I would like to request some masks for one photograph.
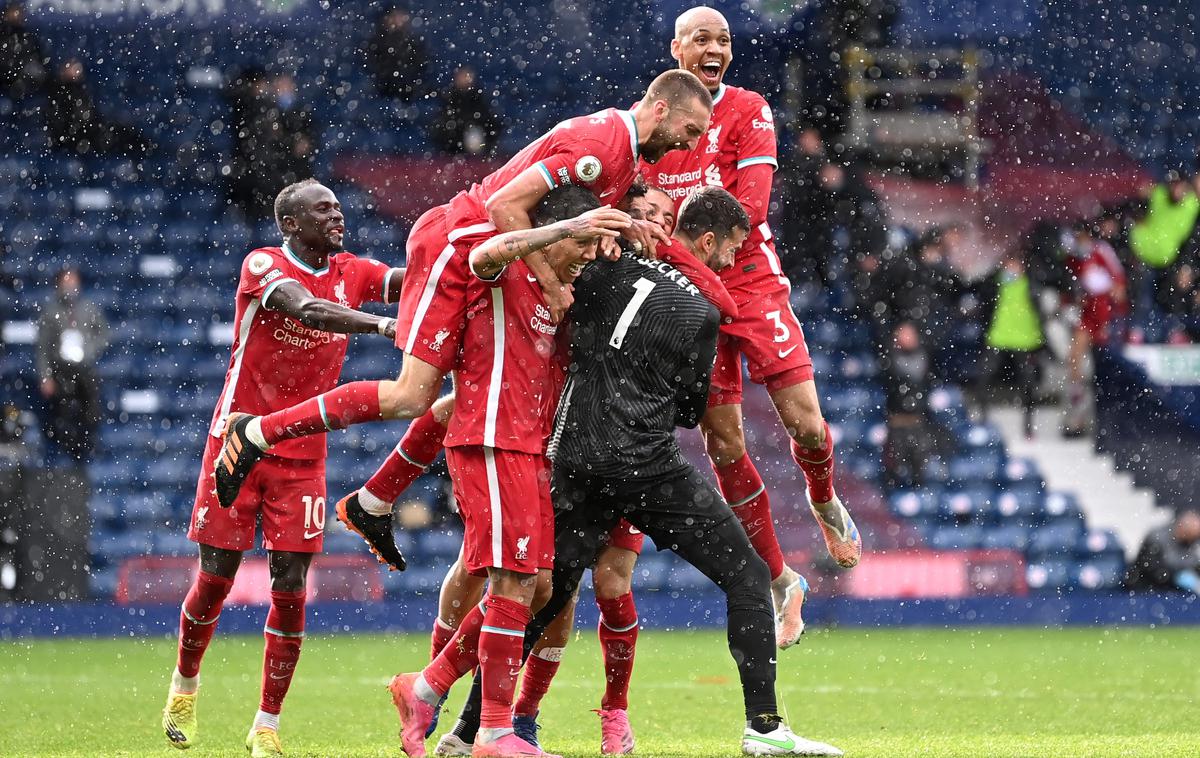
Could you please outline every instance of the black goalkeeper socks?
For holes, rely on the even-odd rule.
[[[782,718],[777,714],[771,713],[755,715],[749,722],[749,728],[760,734],[766,734],[771,732],[778,728],[782,723]]]

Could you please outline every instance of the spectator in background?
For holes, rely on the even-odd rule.
[[[780,236],[786,245],[784,256],[785,273],[797,284],[816,281],[826,287],[839,278],[852,277],[863,257],[881,253],[887,243],[887,231],[882,206],[877,196],[864,181],[856,165],[827,162],[820,153],[809,153],[804,146],[820,145],[819,137],[812,130],[802,135],[801,150],[794,165],[786,171],[782,181],[783,210],[778,225]]]
[[[1076,224],[1074,245],[1067,263],[1074,280],[1074,306],[1070,319],[1073,323],[1073,334],[1067,360],[1068,378],[1068,408],[1063,430],[1064,437],[1078,437],[1085,433],[1087,402],[1085,380],[1085,362],[1094,346],[1105,347],[1114,339],[1114,324],[1117,318],[1127,311],[1127,290],[1125,273],[1112,247],[1102,239],[1091,221]]]
[[[1193,511],[1181,511],[1173,522],[1149,533],[1144,540],[1136,557],[1127,572],[1126,585],[1129,590],[1181,590],[1195,594],[1200,592],[1200,513]]]
[[[984,338],[985,347],[976,385],[976,398],[985,422],[992,396],[997,388],[1015,389],[1019,395],[1023,411],[1024,431],[1027,438],[1034,437],[1033,411],[1039,375],[1039,356],[1046,344],[1040,309],[1040,285],[1028,274],[1020,249],[1013,249],[1006,254],[1000,265],[980,280],[975,289],[980,304],[982,320],[986,330]],[[1011,377],[1011,385],[1001,379],[1005,376]]]
[[[0,95],[19,101],[42,91],[47,81],[48,60],[36,35],[26,27],[24,5],[21,0],[12,0],[5,5],[3,16],[0,20]]]
[[[872,288],[876,299],[873,310],[888,331],[901,321],[909,321],[917,326],[932,359],[931,369],[936,378],[944,379],[946,374],[947,340],[956,324],[960,301],[967,288],[951,264],[947,252],[953,248],[962,230],[952,225],[944,228],[932,227],[923,234],[908,251],[886,257],[881,263]]]
[[[294,77],[288,73],[280,73],[270,78],[261,69],[250,68],[233,80],[227,92],[234,129],[234,145],[231,168],[230,199],[249,220],[263,220],[273,217],[273,203],[279,188],[311,176],[316,147],[311,109],[299,97]]]
[[[45,436],[62,453],[77,461],[83,461],[94,449],[101,413],[99,377],[96,364],[108,345],[108,326],[102,311],[81,296],[82,281],[78,269],[69,265],[57,273],[55,295],[46,304],[39,320],[35,358],[40,382],[40,392],[47,402]]]
[[[884,456],[885,479],[888,486],[910,488],[923,484],[925,465],[940,449],[936,428],[930,414],[929,397],[931,389],[930,356],[921,344],[919,330],[911,321],[901,321],[893,331],[890,349],[885,353],[882,366],[885,379],[887,440]]]
[[[409,11],[402,8],[394,8],[385,12],[378,20],[374,34],[367,47],[367,61],[379,95],[386,98],[398,99],[406,104],[424,95],[425,87],[423,79],[427,62],[427,55],[424,42],[415,29],[417,25]]]
[[[1161,271],[1173,263],[1185,242],[1193,234],[1200,211],[1200,200],[1191,184],[1175,172],[1171,172],[1165,182],[1155,186],[1150,190],[1142,216],[1133,226],[1130,233],[1130,243],[1133,251],[1144,264],[1156,271]]]
[[[47,89],[49,102],[46,113],[47,127],[52,146],[82,155],[103,155],[127,157],[137,157],[153,150],[156,145],[131,125],[107,119],[97,108],[88,87],[83,63],[73,58],[61,63]]]
[[[474,70],[467,66],[460,66],[455,70],[452,87],[441,95],[441,108],[436,121],[430,131],[431,140],[438,149],[451,155],[468,154],[473,155],[490,154],[495,147],[501,128],[499,120],[492,112],[488,99],[478,87]]]

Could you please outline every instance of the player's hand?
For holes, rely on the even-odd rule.
[[[394,340],[396,335],[396,327],[397,323],[396,319],[388,318],[380,322],[377,330],[381,335],[386,337],[389,339]]]
[[[553,323],[558,324],[562,321],[573,302],[573,289],[570,284],[565,284],[555,278],[548,282],[539,282]]]
[[[634,219],[622,235],[633,244],[634,249],[644,256],[651,258],[656,258],[656,247],[658,243],[665,243],[670,240],[658,224],[650,221]]]
[[[568,238],[584,240],[599,239],[599,255],[609,260],[617,260],[620,255],[620,249],[616,242],[617,238],[631,226],[632,218],[624,212],[607,206],[585,212],[577,217],[559,222]]]

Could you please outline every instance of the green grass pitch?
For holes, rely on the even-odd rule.
[[[787,717],[800,734],[839,745],[850,756],[1175,756],[1200,757],[1200,629],[1099,629],[835,630],[807,634],[798,647],[780,654],[779,691]],[[174,656],[174,642],[160,639],[28,641],[0,643],[0,755],[176,755],[159,731],[159,717]],[[341,636],[309,637],[280,723],[285,750],[291,756],[400,756],[397,722],[384,686],[393,672],[419,668],[428,652],[427,636]],[[631,697],[631,714],[640,756],[738,755],[742,715],[736,673],[720,631],[642,633]],[[257,705],[262,638],[217,635],[205,662],[199,709],[201,737],[189,756],[245,756],[242,741]],[[601,689],[598,648],[592,632],[577,633],[556,683],[543,706],[543,739],[545,748],[573,756],[598,755],[599,727],[594,715]],[[467,687],[460,682],[449,703],[454,712]]]

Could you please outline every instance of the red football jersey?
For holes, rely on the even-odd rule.
[[[752,230],[737,254],[734,266],[719,273],[730,289],[743,288],[752,283],[760,287],[769,283],[787,285],[765,216],[769,197],[770,184],[760,187],[740,186],[739,181],[745,169],[757,166],[777,167],[776,137],[772,113],[764,98],[753,91],[722,84],[714,97],[714,110],[708,132],[693,151],[670,151],[655,164],[642,162],[641,173],[649,183],[666,191],[675,201],[677,208],[687,196],[701,186],[717,186],[725,188],[742,202],[751,218]]]
[[[610,108],[593,114],[565,120],[520,151],[502,167],[451,200],[451,229],[489,221],[486,203],[493,194],[531,166],[537,166],[550,189],[568,183],[586,186],[604,204],[614,205],[625,195],[637,176],[639,152],[637,127],[631,112]]]
[[[306,327],[280,312],[262,307],[273,290],[285,282],[297,282],[315,296],[353,308],[370,301],[394,302],[399,296],[400,282],[392,281],[388,265],[343,252],[331,257],[325,268],[314,270],[285,247],[262,247],[251,252],[243,262],[236,297],[235,333],[230,363],[210,428],[210,435],[219,437],[229,413],[235,411],[261,415],[280,410],[332,389],[338,382],[348,344],[348,335],[325,332]],[[327,455],[324,433],[280,442],[271,448],[271,456],[295,459],[318,459]]]
[[[445,447],[480,445],[518,452],[537,454],[544,453],[546,433],[558,399],[556,390],[562,386],[554,377],[557,327],[552,321],[539,284],[523,261],[515,261],[489,282],[473,276],[469,285],[466,326],[455,370],[456,406],[445,437]]]

